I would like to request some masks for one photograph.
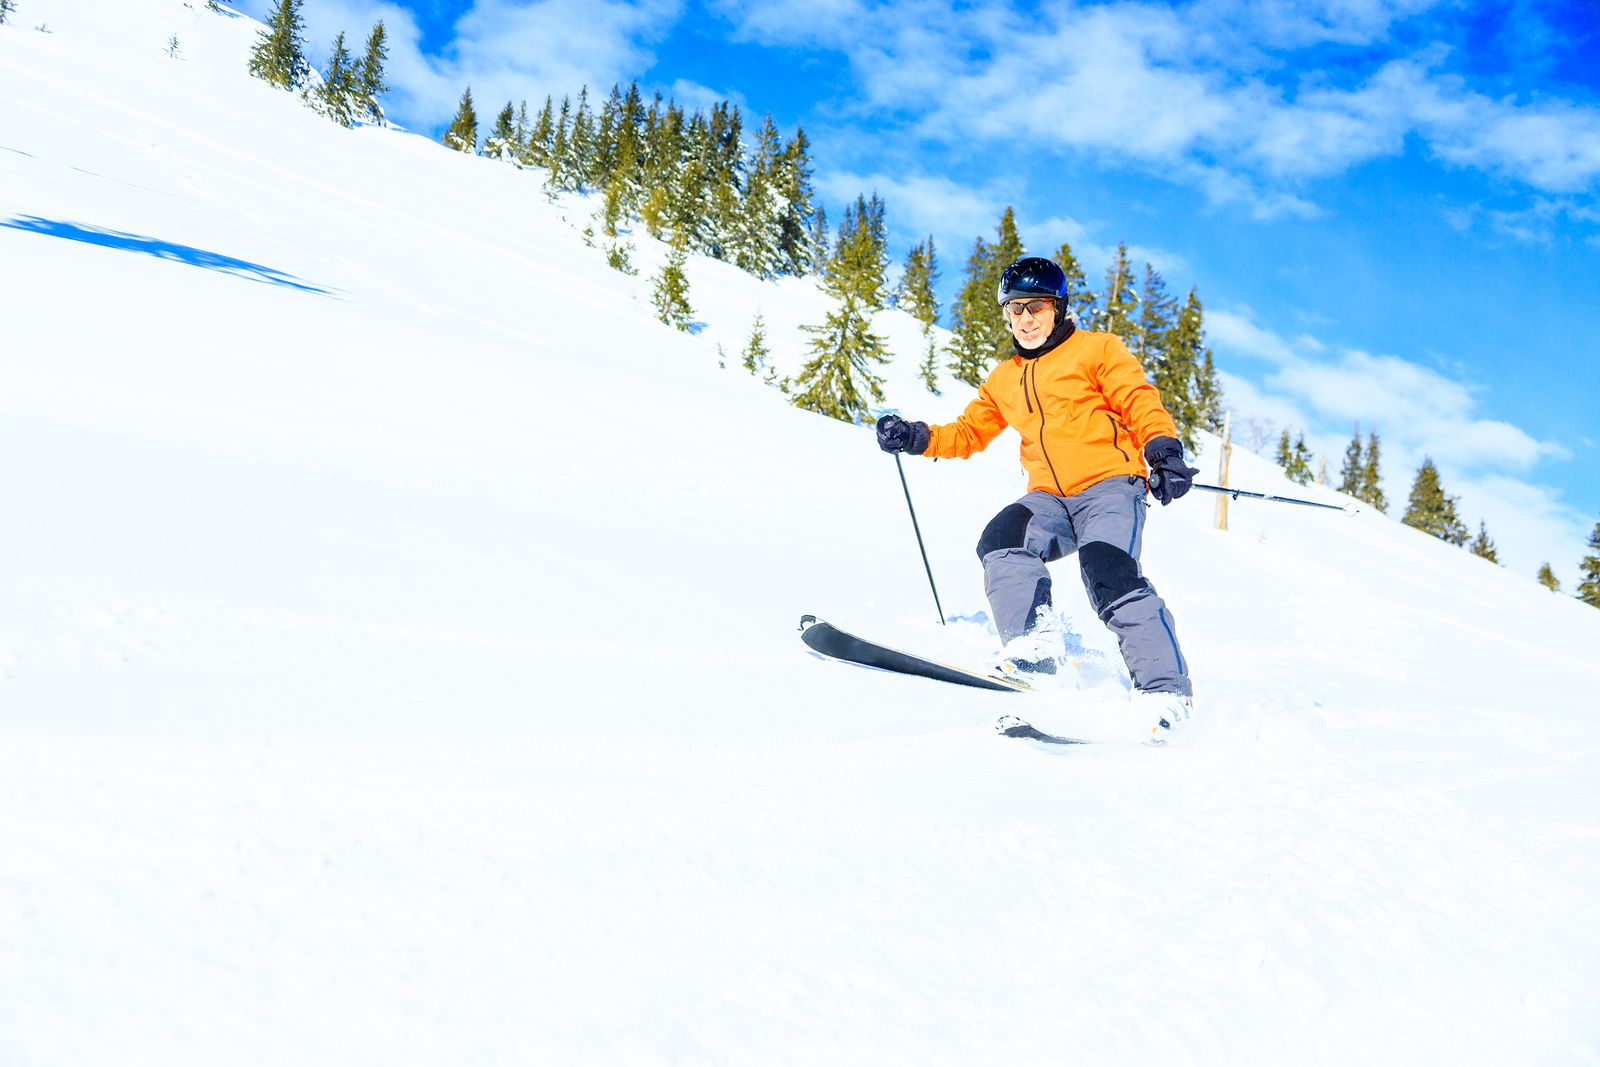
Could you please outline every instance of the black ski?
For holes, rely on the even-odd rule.
[[[817,653],[830,658],[868,667],[956,684],[997,691],[1026,692],[1031,688],[1024,682],[964,669],[896,650],[852,635],[812,615],[805,615],[800,619],[801,639]]]

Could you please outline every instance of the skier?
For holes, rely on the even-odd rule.
[[[996,295],[1013,337],[1013,357],[996,366],[956,422],[932,426],[887,414],[876,423],[877,440],[883,451],[965,459],[990,444],[1008,425],[1018,430],[1029,491],[990,520],[977,543],[993,617],[1003,642],[1002,663],[1021,674],[1054,674],[1063,645],[1059,622],[1051,605],[1051,580],[1046,564],[1076,552],[1090,604],[1115,635],[1134,685],[1133,704],[1159,734],[1185,724],[1192,714],[1192,687],[1170,613],[1138,563],[1148,490],[1165,506],[1187,492],[1198,469],[1186,465],[1176,429],[1156,389],[1116,335],[1080,329],[1067,306],[1067,278],[1056,262],[1027,256],[1005,269]]]

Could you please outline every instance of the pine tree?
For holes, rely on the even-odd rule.
[[[1070,311],[1076,314],[1080,325],[1086,329],[1092,329],[1096,313],[1097,295],[1088,289],[1084,273],[1069,244],[1064,241],[1055,254],[1054,260],[1064,273],[1067,285],[1067,300]]]
[[[751,333],[743,352],[743,366],[753,375],[758,375],[767,368],[770,352],[766,340],[766,329],[762,313],[758,310],[752,325]]]
[[[991,247],[981,237],[976,240],[966,266],[966,277],[951,310],[951,334],[947,349],[951,359],[948,367],[955,378],[975,387],[981,384],[990,371],[992,320],[1001,314],[996,307],[995,290],[987,286],[991,256]]]
[[[521,146],[516,132],[515,113],[512,103],[508,101],[498,115],[495,125],[485,142],[483,153],[486,157],[516,164],[522,156]]]
[[[1597,523],[1587,542],[1589,552],[1580,563],[1580,582],[1576,594],[1577,599],[1593,607],[1600,607],[1600,523]]]
[[[818,205],[812,217],[812,226],[807,239],[809,252],[815,271],[825,274],[831,255],[831,241],[826,210],[822,205]]]
[[[687,249],[685,236],[679,231],[674,234],[669,255],[653,285],[652,302],[660,321],[685,332],[690,332],[694,313],[688,299],[689,285],[684,269],[687,259]]]
[[[555,121],[552,98],[547,95],[542,109],[527,137],[524,152],[524,166],[548,169],[552,165],[554,130]]]
[[[252,49],[248,67],[249,73],[277,87],[295,90],[301,89],[309,76],[310,66],[304,55],[303,24],[301,13],[301,0],[278,0]]]
[[[0,25],[6,24],[11,14],[15,9],[15,0],[0,0]]]
[[[321,84],[309,94],[315,110],[344,127],[353,126],[356,115],[356,72],[345,44],[344,32],[340,32],[335,39],[326,71]]]
[[[1286,427],[1282,432],[1275,455],[1275,463],[1287,473],[1293,461],[1293,453],[1290,436]]]
[[[569,97],[564,96],[552,129],[548,150],[548,172],[545,185],[549,193],[571,188],[568,177],[571,166],[569,135],[571,120],[571,103]]]
[[[932,396],[941,396],[943,391],[939,388],[938,369],[938,345],[930,330],[924,330],[924,336],[926,344],[923,361],[919,366],[918,377]]]
[[[1300,485],[1307,485],[1313,480],[1313,474],[1310,464],[1311,453],[1302,433],[1298,437],[1289,456],[1289,462],[1285,468],[1285,472],[1289,479]],[[1287,442],[1287,430],[1283,440]]]
[[[779,218],[777,241],[781,273],[803,276],[813,271],[822,260],[808,237],[807,224],[814,212],[812,203],[810,145],[803,128],[797,128],[795,136],[786,144],[780,163],[775,188],[785,206]],[[822,222],[822,232],[826,233],[825,218]],[[820,254],[826,255],[825,247]]]
[[[1195,401],[1201,427],[1213,433],[1219,434],[1224,430],[1225,415],[1222,392],[1211,349],[1205,348],[1195,383]],[[1203,336],[1199,303],[1194,301],[1193,313],[1197,331]],[[1183,315],[1190,314],[1187,307]]]
[[[1175,301],[1167,295],[1164,278],[1147,262],[1143,297],[1134,345],[1134,355],[1158,389],[1163,405],[1173,419],[1179,438],[1190,453],[1195,451],[1201,418],[1195,391],[1203,340],[1200,329],[1198,302],[1193,300],[1174,318]]]
[[[1007,206],[997,227],[997,240],[988,250],[984,282],[989,312],[980,319],[989,329],[989,353],[984,371],[1013,354],[1012,337],[1008,324],[998,305],[998,296],[1005,269],[1024,256],[1027,250],[1020,239],[1013,208]]]
[[[1480,531],[1469,547],[1472,554],[1493,563],[1499,564],[1496,546],[1487,533],[1486,524],[1480,519]]]
[[[631,260],[632,243],[618,240],[611,240],[606,243],[604,250],[608,266],[626,275],[633,276],[637,275],[638,271]]]
[[[1362,453],[1362,445],[1359,432],[1359,424],[1355,424],[1352,439],[1347,448],[1341,472],[1341,481],[1338,487],[1338,491],[1357,499],[1363,499],[1364,471]]]
[[[1175,326],[1175,301],[1168,295],[1163,277],[1147,261],[1139,317],[1128,346],[1132,354],[1149,375],[1153,376],[1165,400],[1168,394],[1168,388],[1160,385],[1165,381],[1188,401],[1189,386],[1197,366],[1187,364],[1163,370],[1162,364],[1168,361],[1168,340]]]
[[[1358,497],[1381,513],[1387,513],[1387,501],[1381,487],[1380,462],[1380,445],[1376,430],[1371,430],[1369,434],[1362,474],[1362,490]]]
[[[779,223],[784,204],[779,187],[782,147],[776,125],[768,114],[758,134],[753,158],[747,169],[745,183],[734,230],[734,264],[759,278],[771,278],[783,269],[783,261],[778,242],[780,236]]]
[[[469,86],[463,94],[454,120],[442,138],[442,142],[451,149],[468,154],[477,154],[477,121]]]
[[[936,322],[939,310],[934,288],[939,276],[934,241],[931,235],[925,240],[913,246],[908,252],[902,276],[894,295],[894,304],[921,322],[925,335]]]
[[[562,161],[562,172],[568,190],[581,193],[586,191],[592,168],[592,158],[595,152],[595,129],[594,118],[589,103],[587,86],[582,86],[580,90],[576,106],[572,113],[572,123],[566,142],[566,153]]]
[[[1100,319],[1094,329],[1115,334],[1130,344],[1137,330],[1132,317],[1140,299],[1133,287],[1133,273],[1127,257],[1127,247],[1125,243],[1119,243],[1115,259],[1107,270],[1105,291]]]
[[[357,68],[355,79],[357,90],[357,110],[362,120],[382,125],[384,121],[384,112],[377,99],[390,88],[384,80],[387,57],[386,33],[383,21],[379,20],[373,27],[367,40],[365,53]]]
[[[1466,544],[1469,533],[1456,515],[1457,498],[1449,496],[1444,492],[1435,466],[1430,458],[1425,458],[1412,487],[1407,511],[1402,521],[1406,525],[1419,529],[1451,544],[1459,546]]]
[[[884,245],[883,202],[875,195],[870,202],[859,196],[854,209],[847,208],[834,251],[824,275],[822,288],[838,302],[821,326],[803,327],[813,338],[809,345],[813,357],[804,365],[795,384],[800,391],[793,399],[796,406],[855,423],[868,413],[870,401],[883,400],[882,381],[870,369],[889,360],[883,339],[871,331],[871,315],[884,305],[887,258]]]
[[[1537,574],[1537,580],[1548,589],[1555,593],[1560,593],[1560,584],[1549,563],[1545,562],[1541,566]]]

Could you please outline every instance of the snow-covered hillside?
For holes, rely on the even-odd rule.
[[[827,303],[807,281],[764,284],[712,261],[689,265],[699,335],[656,324],[646,298],[660,250],[641,237],[637,280],[612,272],[580,236],[592,204],[546,201],[536,177],[392,130],[338,128],[244,73],[257,24],[172,0],[24,0],[0,47],[0,747],[0,1063],[860,1063],[1600,1063],[1600,613],[1383,518],[1238,502],[1224,534],[1202,493],[1151,513],[1145,564],[1175,612],[1198,687],[1198,724],[1166,749],[1102,746],[1052,751],[992,734],[997,715],[1111,707],[1119,693],[995,695],[847,668],[806,655],[795,626],[805,611],[908,646],[981,660],[991,643],[974,545],[986,520],[1024,488],[1009,438],[972,463],[905,463],[950,628],[938,626],[895,469],[866,431],[797,411],[737,364],[758,309],[783,369],[794,370]],[[916,324],[889,311],[891,403],[917,418],[947,418],[966,396],[921,390]],[[1092,646],[1109,648],[1066,561],[1057,586]],[[1236,451],[1234,484],[1302,495],[1266,463]]]

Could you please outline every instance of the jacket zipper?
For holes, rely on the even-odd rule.
[[[1039,435],[1039,445],[1059,494],[1066,497],[1044,442],[1045,414],[1042,401],[1037,391],[1037,361],[1031,361],[1023,367],[1023,380],[1025,403],[1028,397],[1028,370],[1033,369],[1033,383],[1034,399],[1039,399],[1038,412],[1040,422]],[[1029,402],[1029,412],[1035,410]]]
[[[1114,418],[1108,413],[1105,415],[1112,424],[1113,430],[1113,444],[1123,456],[1125,461],[1131,461],[1130,457],[1121,447],[1119,441],[1118,424]]]

